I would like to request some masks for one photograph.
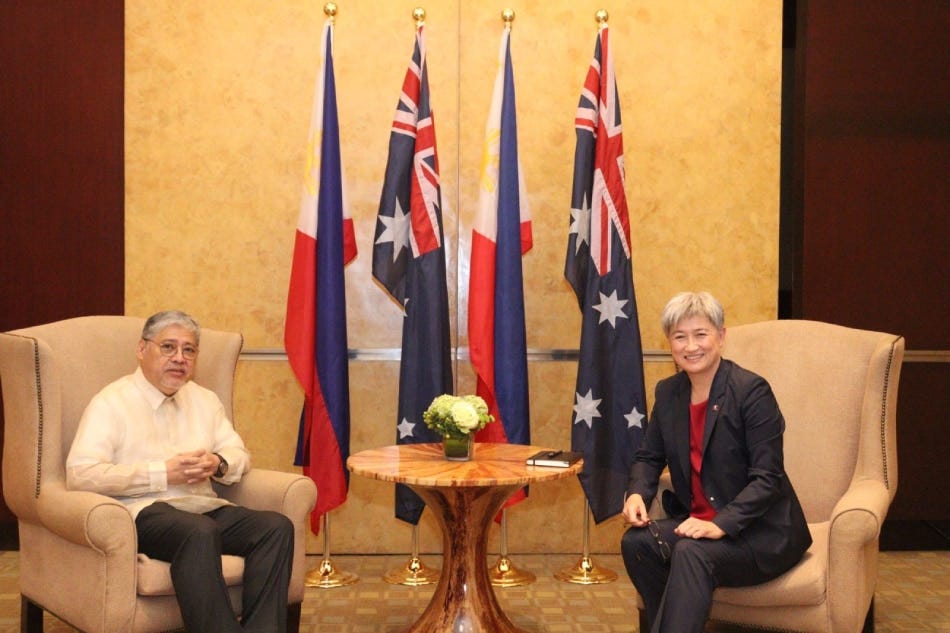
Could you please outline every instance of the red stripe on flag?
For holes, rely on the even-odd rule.
[[[295,239],[284,337],[288,360],[293,372],[304,389],[306,398],[312,397],[312,386],[315,380],[315,366],[313,360],[313,352],[315,348],[316,318],[316,239],[297,230]]]
[[[493,389],[494,381],[494,342],[496,251],[495,242],[473,230],[469,294],[469,341],[471,362],[479,379],[477,395],[486,400],[493,415],[499,418]]]
[[[420,93],[420,78],[418,75],[418,69],[414,68],[413,67],[412,72],[407,72],[404,79],[404,83],[402,89],[402,94],[406,101],[411,104],[414,111],[418,111],[418,105],[415,100]]]
[[[530,220],[521,222],[520,229],[521,251],[522,255],[526,254],[533,246],[533,239],[532,224]]]
[[[306,419],[311,422],[308,431],[309,466],[303,466],[303,473],[320,484],[316,506],[310,516],[312,532],[319,533],[321,519],[324,514],[342,504],[347,498],[347,489],[342,458],[337,441],[320,387],[316,379],[312,385],[313,397],[306,400]]]
[[[352,218],[344,217],[343,220],[343,262],[344,266],[352,261],[358,255],[354,224]]]

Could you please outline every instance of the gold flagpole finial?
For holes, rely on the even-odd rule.
[[[333,2],[327,2],[323,8],[325,15],[332,21],[335,17],[337,13],[337,4]]]
[[[502,19],[505,24],[505,28],[510,29],[513,22],[515,18],[515,14],[514,10],[510,8],[507,8],[502,11],[501,16]]]
[[[426,13],[425,9],[421,7],[418,7],[413,10],[412,16],[415,21],[417,29],[418,28],[423,26],[426,18]]]
[[[609,17],[608,12],[604,9],[599,9],[595,14],[595,18],[600,28],[606,28]]]

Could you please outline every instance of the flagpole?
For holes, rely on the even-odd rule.
[[[566,567],[555,573],[555,578],[560,581],[586,585],[595,584],[605,584],[617,580],[617,573],[609,569],[597,567],[590,556],[589,528],[590,518],[590,506],[585,497],[585,516],[583,534],[583,552],[581,558],[572,566]]]
[[[330,557],[330,515],[326,512],[323,516],[323,530],[324,536],[323,559],[319,566],[308,572],[305,577],[305,587],[333,588],[351,585],[360,581],[357,575],[339,570],[334,567]]]
[[[536,576],[531,572],[517,568],[511,561],[508,555],[507,538],[507,510],[505,507],[502,511],[501,526],[501,549],[499,557],[495,565],[488,571],[492,586],[507,587],[522,586],[535,582]]]
[[[419,529],[417,523],[412,529],[412,549],[409,559],[404,567],[388,572],[383,576],[383,580],[390,584],[413,586],[422,586],[438,582],[440,575],[440,570],[427,567],[419,557]]]

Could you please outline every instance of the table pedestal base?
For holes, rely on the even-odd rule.
[[[519,489],[520,485],[475,487],[431,487],[410,485],[436,517],[442,528],[443,536],[443,564],[440,579],[428,607],[407,633],[529,633],[516,627],[503,612],[494,593],[489,576],[487,564],[487,536],[492,520],[509,496]]]

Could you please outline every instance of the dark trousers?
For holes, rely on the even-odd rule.
[[[237,506],[226,506],[201,515],[182,511],[162,502],[156,502],[143,509],[136,518],[139,551],[150,557],[170,563],[172,580],[186,630],[190,633],[285,633],[287,624],[287,605],[294,541],[293,525],[287,517],[275,512],[252,510]],[[244,557],[244,570],[240,624],[235,617],[221,569],[222,553]]]
[[[772,578],[758,569],[750,547],[743,541],[725,537],[718,540],[681,538],[672,531],[681,521],[673,519],[656,521],[662,537],[671,547],[672,557],[664,563],[659,544],[647,528],[630,528],[622,537],[621,550],[625,567],[632,582],[643,599],[652,633],[702,633],[710,612],[713,592],[717,586],[745,586],[762,583]]]

